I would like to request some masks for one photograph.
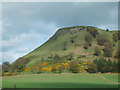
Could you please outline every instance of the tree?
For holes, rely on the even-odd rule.
[[[113,61],[109,60],[111,59],[107,60],[103,58],[102,58],[98,60],[94,60],[94,64],[96,64],[98,72],[105,73],[110,72],[114,73],[115,72],[119,72],[118,69],[118,62],[117,61]]]
[[[107,35],[101,34],[97,36],[97,41],[98,45],[104,46],[103,45],[105,44],[103,43],[109,42],[108,37],[105,36]]]
[[[10,62],[3,62],[2,65],[2,72],[8,72],[10,68]]]
[[[95,47],[94,50],[94,55],[99,56],[101,53],[100,49],[98,48],[100,47]]]
[[[84,39],[85,39],[87,45],[88,44],[90,47],[92,45],[93,37],[90,33],[87,33]]]
[[[113,62],[109,59],[107,62],[106,68],[107,66],[107,72],[112,72],[113,64]]]
[[[112,55],[112,43],[108,42],[107,41],[104,45],[104,50],[103,48],[104,54],[106,57],[111,57]]]
[[[117,47],[115,54],[115,58],[116,58],[120,59],[120,47],[118,45],[118,49]]]
[[[110,72],[119,73],[120,71],[120,70],[119,66],[120,62],[113,61],[112,64],[112,71]]]
[[[104,47],[107,47],[112,48],[113,44],[113,43],[109,41],[110,42],[105,42],[104,45]]]
[[[109,29],[106,29],[106,31],[109,31]]]
[[[89,33],[87,33],[84,39],[85,39],[86,42],[92,42],[93,40],[93,36]]]
[[[103,52],[104,50],[104,55],[107,57],[111,57],[112,55],[112,49],[108,47],[104,47]]]

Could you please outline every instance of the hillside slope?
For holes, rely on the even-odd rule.
[[[15,63],[17,63],[21,61],[25,61],[23,62],[29,66],[34,64],[38,61],[45,60],[54,60],[52,59],[56,54],[63,59],[65,59],[65,57],[71,53],[73,54],[73,59],[77,59],[82,56],[83,58],[80,59],[85,60],[95,60],[95,59],[100,57],[104,57],[103,52],[103,44],[102,46],[98,45],[97,38],[100,35],[102,35],[106,37],[107,39],[115,45],[112,45],[113,51],[112,53],[115,53],[116,51],[117,45],[118,47],[117,42],[115,42],[113,43],[113,33],[118,32],[116,31],[109,31],[103,30],[99,28],[90,26],[76,26],[72,27],[62,28],[58,30],[57,31],[47,42],[46,42],[42,45],[37,48],[23,57],[22,57],[15,61]],[[86,44],[85,37],[89,34],[94,34],[93,32],[97,32],[94,38],[94,35],[92,37],[92,44],[86,49],[84,48],[85,42]],[[102,54],[100,56],[96,56],[94,55],[94,51],[95,47],[99,47],[101,51]],[[117,60],[114,57],[114,56],[109,57],[113,60]]]

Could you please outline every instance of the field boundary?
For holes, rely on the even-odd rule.
[[[98,74],[95,74],[98,76],[109,82],[113,84],[120,84],[120,83],[117,83],[110,80],[106,78],[105,77]]]

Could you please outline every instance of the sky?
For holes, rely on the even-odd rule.
[[[0,30],[0,34],[2,34],[2,40],[0,40],[0,47],[2,47],[2,51],[1,49],[0,54],[2,53],[2,56],[0,56],[0,60],[4,61],[3,62],[7,61],[12,62],[21,57],[25,55],[41,45],[45,42],[60,28],[64,27],[68,27],[78,25],[83,25],[99,27],[99,28],[113,30],[118,30],[118,3],[116,2],[35,2],[5,2],[3,3],[2,4],[2,18],[0,18],[0,25],[2,22],[2,30]],[[1,3],[0,6],[1,8]]]

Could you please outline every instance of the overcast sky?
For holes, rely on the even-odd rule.
[[[117,30],[118,10],[118,3],[116,2],[107,3],[103,2],[93,3],[95,2],[74,2],[76,3],[68,2],[64,3],[60,2],[48,2],[44,3],[40,2],[33,3],[27,2],[20,3],[3,3],[2,10],[2,19],[0,19],[0,23],[3,22],[2,31],[2,41],[1,39],[2,43],[2,50],[0,53],[2,53],[2,57],[0,57],[0,60],[12,62],[18,58],[28,53],[45,42],[47,40],[55,33],[58,28],[71,26],[80,25],[86,25],[99,27],[103,29],[109,28],[107,29],[112,30]]]

